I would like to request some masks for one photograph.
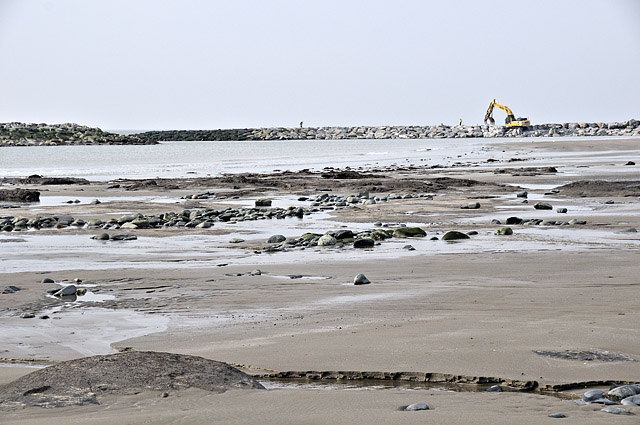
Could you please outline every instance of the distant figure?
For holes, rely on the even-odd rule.
[[[462,125],[462,118],[460,118],[459,121],[459,125]]]
[[[303,121],[300,121],[300,128],[304,127],[303,126]]]

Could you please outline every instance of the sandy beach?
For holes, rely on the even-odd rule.
[[[34,407],[2,411],[2,424],[146,423],[171,424],[237,423],[292,424],[420,423],[477,424],[545,423],[555,421],[547,415],[563,412],[567,424],[637,423],[640,407],[624,406],[632,415],[600,413],[601,404],[579,405],[573,400],[588,389],[608,389],[611,384],[640,383],[639,277],[640,223],[640,164],[640,140],[619,138],[491,140],[472,153],[459,141],[458,162],[450,166],[421,162],[363,168],[173,179],[120,180],[63,185],[22,184],[6,178],[2,189],[18,187],[40,191],[40,204],[0,209],[0,216],[33,217],[62,215],[106,221],[138,213],[148,216],[190,210],[253,207],[256,199],[271,198],[274,207],[305,207],[304,218],[214,221],[209,228],[170,227],[109,230],[82,227],[0,232],[0,285],[21,287],[19,292],[0,295],[0,386],[41,367],[65,360],[126,350],[149,350],[194,355],[228,363],[258,377],[269,390],[231,390],[219,395],[194,388],[162,396],[156,391],[100,398],[100,404],[49,409]],[[423,228],[427,236],[378,240],[372,248],[358,249],[349,244],[306,247],[266,242],[274,234],[293,240],[307,233],[347,230],[399,229],[403,226]],[[365,193],[385,200],[313,209],[311,199],[321,194],[352,197]],[[74,282],[89,292],[71,302],[46,294],[50,288]],[[405,379],[374,382],[355,379],[363,371],[372,376],[405,372]],[[134,234],[137,240],[121,241],[90,239],[102,232]],[[410,375],[435,374],[441,382],[411,386]],[[323,376],[327,379],[275,380],[271,377],[290,371],[311,378]],[[471,234],[469,239],[447,242],[441,237],[452,230]],[[401,407],[418,402],[428,403],[430,411],[400,412]],[[372,284],[353,285],[353,278],[363,272]],[[499,383],[505,392],[485,393],[487,383]],[[185,199],[199,193],[216,193],[209,199]],[[496,230],[509,226],[514,234],[497,236]],[[506,224],[511,216],[530,222]],[[551,209],[533,208],[538,202],[551,205]],[[20,318],[22,313],[34,313],[35,319]],[[52,278],[57,284],[42,284],[44,278]]]

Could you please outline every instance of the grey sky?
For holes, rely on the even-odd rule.
[[[528,116],[533,123],[576,121],[614,121],[640,117],[640,0],[441,1],[311,0],[158,1],[142,0],[0,0],[0,122],[75,122],[110,129],[149,129],[295,126],[303,119],[306,126],[345,125],[419,125],[457,122],[461,116],[466,124],[481,123],[490,100],[494,98],[511,107],[517,116]],[[505,113],[495,111],[496,121],[501,124]]]

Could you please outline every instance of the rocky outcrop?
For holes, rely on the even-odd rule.
[[[193,387],[208,391],[220,393],[230,389],[265,389],[254,377],[226,364],[200,357],[160,352],[140,352],[130,351],[116,354],[89,357],[62,362],[46,368],[35,371],[16,380],[0,389],[0,410],[36,406],[49,408],[88,404],[98,404],[101,397],[107,394],[130,394],[142,391],[168,391],[173,392]]]
[[[0,201],[25,202],[38,202],[39,200],[40,192],[33,190],[21,189],[17,189],[9,190],[0,189]]]
[[[10,123],[0,123],[0,146],[30,146],[87,145],[105,144],[109,145],[152,144],[158,143],[151,140],[144,140],[136,136],[117,134],[105,132],[98,128],[69,123],[63,124],[28,124],[16,122]]]
[[[532,125],[526,128],[511,128],[500,126],[477,125],[473,126],[450,126],[444,125],[422,126],[368,126],[346,127],[272,128],[235,129],[151,131],[135,135],[146,141],[196,141],[277,140],[374,139],[422,139],[467,138],[526,137],[601,136],[640,136],[640,121],[632,120],[610,123],[573,123]]]

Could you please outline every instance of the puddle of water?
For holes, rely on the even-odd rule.
[[[149,315],[129,310],[115,310],[99,308],[74,308],[62,310],[62,305],[42,312],[52,317],[48,320],[32,319],[27,320],[14,317],[0,317],[0,325],[3,330],[3,336],[0,342],[0,350],[7,350],[9,356],[20,358],[39,358],[46,359],[67,358],[70,352],[87,356],[102,354],[109,354],[115,352],[111,347],[112,343],[127,339],[164,331],[167,327],[170,318],[159,315]]]

